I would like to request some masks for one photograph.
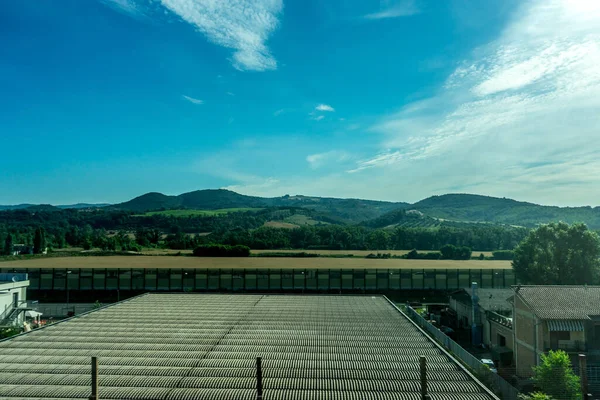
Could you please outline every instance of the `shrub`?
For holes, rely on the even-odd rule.
[[[193,255],[199,257],[246,257],[250,256],[250,248],[246,246],[241,245],[229,246],[231,245],[210,244],[205,245],[201,245],[194,249]]]

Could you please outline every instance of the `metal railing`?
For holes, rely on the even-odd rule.
[[[517,400],[519,392],[516,388],[496,373],[492,372],[487,365],[483,363],[430,323],[413,309],[407,305],[407,315],[436,340],[461,361],[477,375],[482,383],[483,383],[496,393],[504,400]]]

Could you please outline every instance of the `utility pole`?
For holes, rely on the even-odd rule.
[[[586,355],[582,354],[579,354],[579,369],[581,386],[582,396],[583,399],[586,400],[591,398],[588,388],[587,365]]]

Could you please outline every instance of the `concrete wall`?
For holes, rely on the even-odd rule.
[[[491,341],[490,341],[492,346],[499,346],[500,344],[498,341],[498,333],[506,338],[506,343],[505,347],[514,350],[514,344],[513,333],[512,329],[502,325],[495,322],[490,322]]]

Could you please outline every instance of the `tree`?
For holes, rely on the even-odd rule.
[[[35,231],[33,247],[33,250],[34,254],[42,254],[44,251],[46,247],[45,233],[44,228],[42,228],[38,227]]]
[[[512,265],[517,279],[524,284],[543,284],[550,285],[563,284],[567,285],[588,284],[596,282],[600,271],[600,239],[597,234],[589,230],[585,224],[575,224],[570,226],[563,222],[544,225],[532,231],[518,246],[515,250]]]
[[[445,244],[440,250],[442,260],[443,259],[454,259],[456,254],[457,250],[455,246],[450,244]]]
[[[570,359],[567,353],[561,350],[554,351],[550,350],[547,355],[543,354],[541,357],[541,364],[533,368],[534,372],[533,380],[536,386],[541,389],[550,397],[563,400],[578,400],[582,398],[580,384],[580,378],[573,372]]]
[[[518,400],[553,400],[552,397],[551,397],[544,393],[540,392],[534,392],[534,393],[527,395],[522,394],[518,396]]]
[[[13,239],[11,234],[9,233],[8,233],[5,239],[3,254],[8,255],[12,255],[13,249]]]

